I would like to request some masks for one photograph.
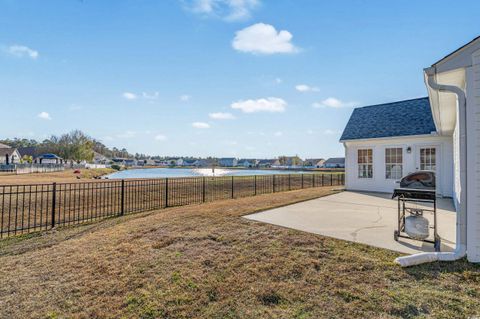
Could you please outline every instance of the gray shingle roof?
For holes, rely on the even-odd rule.
[[[343,157],[338,157],[336,158],[330,158],[325,161],[324,164],[345,164],[345,158]]]
[[[401,136],[418,135],[429,134],[436,131],[432,115],[428,97],[363,107],[354,109],[342,135],[340,140],[349,140]]]

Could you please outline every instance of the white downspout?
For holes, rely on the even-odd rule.
[[[436,91],[452,93],[456,94],[458,100],[459,124],[460,175],[461,183],[460,204],[460,208],[457,212],[456,224],[456,249],[452,252],[443,252],[421,253],[396,258],[395,262],[399,264],[403,267],[411,266],[434,261],[453,261],[462,258],[466,255],[467,239],[467,214],[466,210],[467,204],[467,152],[466,119],[466,99],[464,91],[460,88],[456,86],[438,84],[435,80],[436,68],[434,67],[424,69],[427,76],[427,83],[430,88]]]

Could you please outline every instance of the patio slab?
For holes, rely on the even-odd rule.
[[[433,244],[402,238],[397,243],[392,236],[397,224],[397,201],[390,198],[392,194],[366,193],[345,191],[340,193],[292,205],[244,216],[247,219],[276,225],[349,241],[356,242],[404,253],[410,253],[430,251],[434,251]],[[442,241],[441,251],[452,251],[455,245],[455,235],[456,215],[451,198],[438,198],[437,203],[438,231]],[[431,221],[431,216],[425,216]]]

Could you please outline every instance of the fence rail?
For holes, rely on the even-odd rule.
[[[72,225],[127,214],[169,207],[193,204],[231,198],[236,198],[315,187],[344,185],[344,174],[315,174],[297,174],[242,176],[168,178],[132,180],[116,180],[74,183],[60,183],[21,185],[0,185],[0,238],[49,229],[58,226]]]

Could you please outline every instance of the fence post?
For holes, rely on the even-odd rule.
[[[231,181],[231,197],[233,200],[234,196],[234,177],[232,174]]]
[[[316,175],[314,172],[312,175],[313,181],[312,180],[312,185],[315,189],[315,183]]]
[[[55,219],[56,201],[56,182],[53,183],[52,196],[52,203],[51,220],[51,227],[54,228],[55,226]]]
[[[330,186],[333,186],[333,173],[331,173],[330,176],[330,183],[331,181]]]
[[[168,178],[165,178],[165,208],[169,207],[168,206],[168,183],[169,185],[168,181]]]
[[[303,190],[304,186],[304,175],[302,172],[301,177],[301,187]]]
[[[254,175],[254,195],[257,195],[257,175]]]
[[[203,178],[202,185],[203,183],[202,190],[202,202],[205,202],[206,198],[206,178],[204,175]]]
[[[322,183],[321,183],[323,188],[324,184],[324,176],[323,172],[321,176],[322,176],[321,182],[322,181]]]
[[[289,192],[291,189],[291,174],[289,174],[288,176],[288,180]]]
[[[273,188],[273,193],[275,193],[275,174],[273,174],[273,186],[272,184]]]
[[[121,181],[121,215],[123,216],[125,213],[125,182],[123,178]]]

